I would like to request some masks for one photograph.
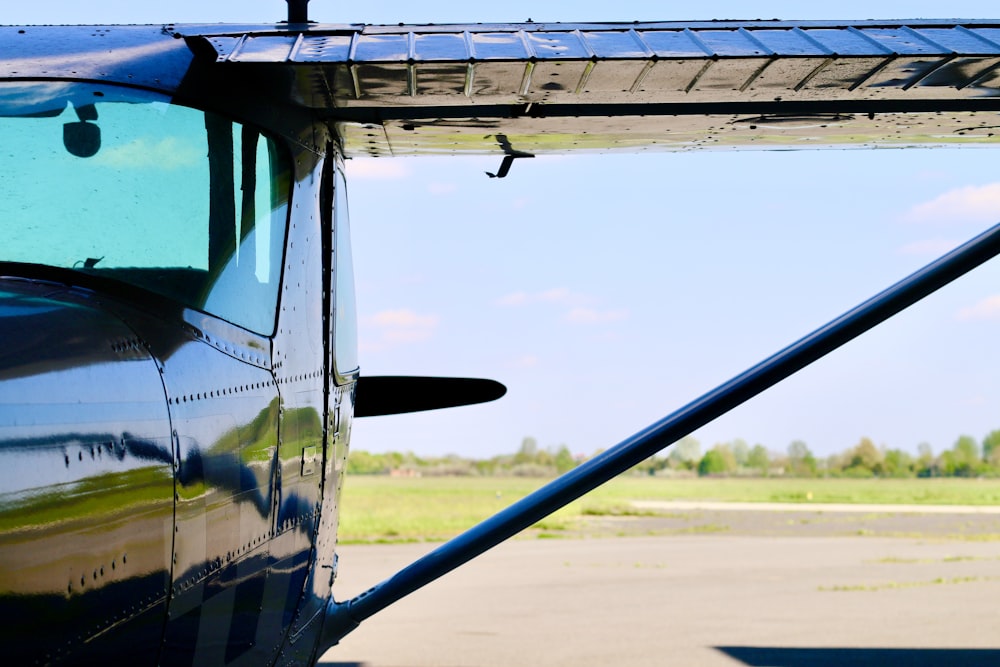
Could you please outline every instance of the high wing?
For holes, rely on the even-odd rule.
[[[347,156],[495,153],[517,156],[574,151],[764,148],[777,149],[991,143],[997,141],[1000,77],[1000,24],[989,21],[940,22],[711,22],[693,23],[317,27],[301,33],[183,31],[222,71],[279,69],[294,72],[287,95],[336,125]]]

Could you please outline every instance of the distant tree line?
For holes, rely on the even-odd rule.
[[[870,438],[864,437],[847,450],[824,458],[815,457],[805,442],[798,440],[791,442],[784,453],[776,453],[759,444],[751,447],[741,439],[716,444],[702,455],[698,440],[688,437],[675,444],[662,456],[653,456],[637,466],[634,471],[652,475],[689,474],[703,476],[866,477],[1000,477],[1000,428],[989,433],[980,441],[969,435],[961,435],[950,448],[935,456],[929,443],[919,444],[916,456],[902,449],[876,446]]]
[[[715,444],[702,454],[700,442],[689,436],[673,444],[663,455],[652,456],[633,468],[631,474],[657,476],[834,477],[1000,477],[1000,429],[990,432],[980,441],[969,435],[960,435],[951,448],[935,455],[928,443],[918,445],[916,456],[902,449],[876,446],[870,438],[864,437],[846,451],[823,458],[816,457],[805,442],[798,440],[791,442],[783,453],[773,451],[760,444],[750,445],[741,439]],[[541,448],[533,437],[525,437],[515,453],[484,459],[474,459],[452,455],[440,457],[420,457],[412,453],[391,452],[376,454],[354,449],[349,455],[347,469],[350,474],[417,476],[449,475],[454,476],[515,476],[550,477],[566,472],[586,460],[586,456],[573,454],[565,444],[547,448]]]
[[[525,437],[515,454],[501,455],[486,459],[474,459],[451,455],[440,457],[420,457],[410,452],[404,453],[393,452],[375,454],[360,450],[352,450],[348,458],[347,470],[349,474],[375,474],[409,476],[439,476],[443,475],[464,476],[505,476],[550,477],[569,471],[586,458],[582,456],[574,456],[565,444],[548,448],[541,448],[533,437]]]

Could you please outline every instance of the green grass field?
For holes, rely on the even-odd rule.
[[[1000,503],[1000,480],[944,478],[938,479],[680,479],[621,477],[591,493],[537,525],[540,534],[563,529],[582,516],[638,514],[629,504],[635,500],[710,500],[756,502],[991,505]],[[340,542],[370,542],[437,541],[449,538],[518,500],[544,484],[548,480],[492,477],[446,477],[400,478],[354,475],[345,481],[341,505]]]

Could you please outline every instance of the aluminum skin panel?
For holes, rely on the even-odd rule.
[[[0,279],[0,508],[0,605],[5,621],[0,627],[0,641],[10,664],[42,664],[66,659],[108,661],[113,658],[137,665],[156,663],[169,592],[173,530],[173,464],[170,421],[158,369],[142,337],[83,290],[74,290],[46,280]],[[45,641],[32,641],[40,625],[45,628]],[[129,641],[112,649],[125,636]]]
[[[634,29],[618,31],[581,31],[582,37],[593,57],[598,59],[615,58],[624,58],[633,59],[650,57],[654,54],[642,40]]]
[[[0,71],[3,77],[43,77],[47,78],[72,77],[97,81],[124,82],[157,90],[175,90],[183,78],[192,60],[192,54],[184,42],[175,38],[161,26],[0,26]]]
[[[431,34],[414,35],[413,58],[422,61],[434,61],[438,60],[447,61],[461,60],[467,53],[467,46],[464,33],[435,33]]]

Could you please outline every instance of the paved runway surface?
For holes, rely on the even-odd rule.
[[[792,667],[835,665],[1000,665],[1000,546],[992,518],[968,516],[874,514],[870,516],[712,510],[658,519],[619,520],[620,534],[651,533],[655,535],[578,539],[522,539],[505,544],[371,619],[326,655],[322,664],[376,667],[648,666],[657,665],[706,666],[773,665]],[[342,546],[340,579],[334,589],[340,600],[355,594],[431,549],[430,544]],[[921,534],[915,528],[921,520],[927,527]]]
[[[653,501],[634,501],[630,504],[638,509],[662,510],[667,512],[699,510],[804,512],[809,513],[824,512],[847,513],[861,513],[886,512],[888,506],[875,504],[814,503],[736,502],[712,501]],[[1000,514],[1000,506],[992,505],[934,505],[894,504],[889,508],[893,514]]]

